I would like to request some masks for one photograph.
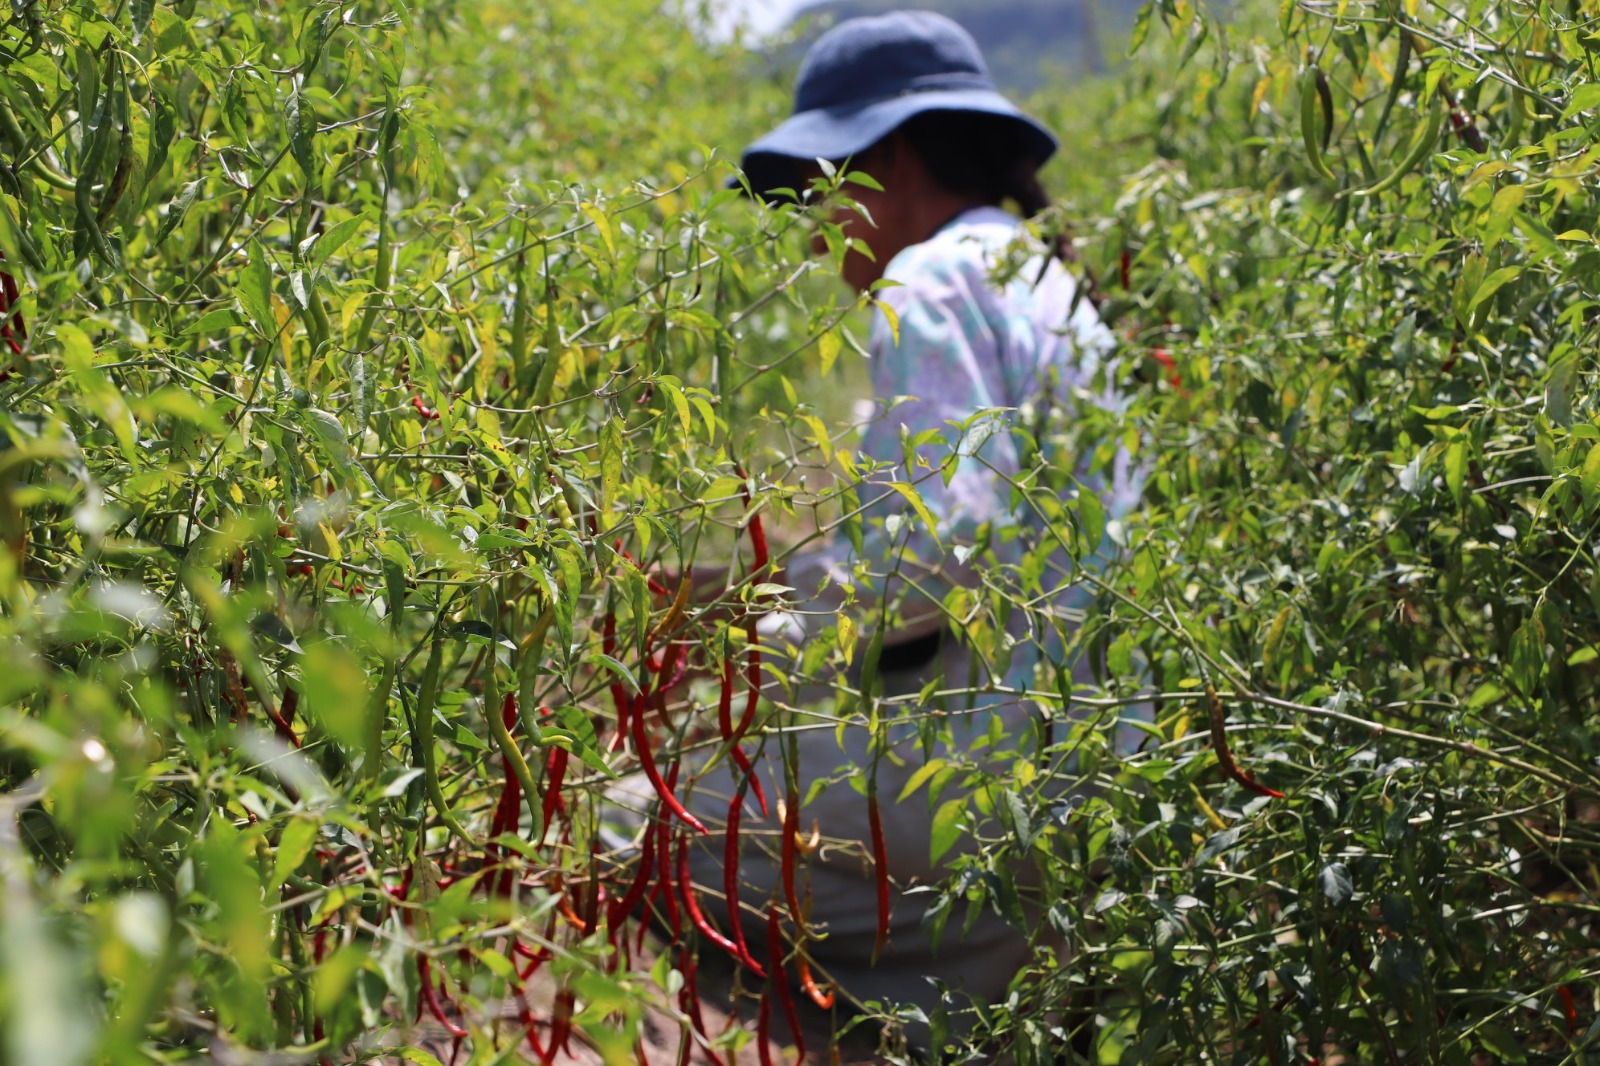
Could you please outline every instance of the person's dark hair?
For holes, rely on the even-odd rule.
[[[1034,218],[1052,206],[1052,200],[1038,178],[1037,166],[1024,149],[1023,131],[1015,124],[992,115],[966,111],[931,111],[916,114],[897,129],[939,184],[953,193],[975,196],[995,207],[1012,200],[1025,218]],[[1063,263],[1076,261],[1069,235],[1063,230],[1056,236],[1051,250]],[[1086,279],[1092,300],[1094,283],[1092,277]]]
[[[1012,123],[992,115],[963,111],[927,111],[911,117],[898,130],[925,164],[936,181],[953,193],[976,196],[995,206],[1011,199],[1025,217],[1031,218],[1045,211],[1052,203],[1037,176],[1037,166],[1024,152],[1021,131]]]

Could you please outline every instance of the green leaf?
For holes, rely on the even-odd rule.
[[[285,105],[285,117],[291,153],[308,182],[315,178],[315,163],[313,140],[316,128],[316,115],[298,88],[290,93]]]
[[[1521,275],[1523,267],[1518,266],[1499,268],[1489,275],[1478,287],[1471,299],[1468,308],[1469,312],[1475,310],[1501,288]]]
[[[1098,495],[1090,491],[1081,491],[1077,499],[1078,522],[1085,554],[1095,554],[1102,545],[1106,527],[1106,515],[1104,506]]]
[[[131,11],[132,35],[131,39],[133,46],[137,48],[142,43],[143,37],[149,28],[155,5],[154,0],[132,0]]]
[[[602,666],[622,680],[633,693],[638,694],[641,690],[636,676],[633,670],[617,659],[609,655],[597,652],[586,656],[584,661],[593,665]]]
[[[231,308],[219,308],[208,312],[182,332],[182,336],[211,332],[231,328],[248,327],[249,323],[243,319]]]
[[[1453,497],[1459,500],[1463,494],[1470,457],[1470,451],[1465,440],[1458,440],[1451,443],[1445,450],[1443,461],[1443,469],[1446,485]]]
[[[1151,19],[1155,9],[1155,0],[1147,0],[1139,9],[1135,18],[1125,55],[1132,56],[1138,52],[1143,45],[1149,33]]]
[[[1237,845],[1243,832],[1242,827],[1236,826],[1221,831],[1208,838],[1193,861],[1196,866],[1201,866],[1225,854]]]
[[[368,684],[363,665],[348,648],[327,640],[306,649],[302,658],[301,679],[304,703],[308,715],[325,729],[330,736],[342,746],[351,751],[362,751],[368,701]]]
[[[956,844],[963,834],[964,816],[971,802],[963,796],[943,802],[938,809],[934,816],[931,829],[930,864],[937,865],[942,857]]]
[[[600,461],[602,496],[602,505],[609,506],[616,504],[618,489],[622,480],[624,464],[624,441],[620,419],[613,418],[607,420],[600,433]]]
[[[1519,1039],[1510,1031],[1497,1024],[1489,1023],[1477,1027],[1476,1034],[1486,1050],[1493,1054],[1495,1062],[1512,1064],[1525,1063],[1527,1060],[1526,1053]]]
[[[269,337],[277,334],[277,325],[271,302],[272,276],[271,268],[257,241],[249,243],[247,265],[240,272],[236,291],[242,306],[253,322],[261,335]]]
[[[162,222],[152,242],[156,246],[160,246],[165,240],[182,221],[196,200],[201,187],[204,183],[202,179],[189,182],[184,186],[169,204]]]
[[[314,818],[298,817],[290,820],[283,830],[274,860],[273,882],[280,884],[298,869],[309,853],[317,838],[320,823]]]
[[[1342,906],[1350,901],[1354,895],[1353,879],[1347,866],[1340,862],[1330,862],[1323,867],[1319,874],[1319,884],[1325,898],[1334,906]]]
[[[687,441],[692,431],[692,416],[689,404],[683,392],[676,381],[664,378],[657,378],[657,384],[668,397],[673,406],[678,417],[684,440]]]
[[[370,228],[373,224],[371,217],[364,213],[342,221],[332,226],[316,240],[311,249],[311,261],[314,266],[321,266],[344,247],[349,240],[364,229]]]

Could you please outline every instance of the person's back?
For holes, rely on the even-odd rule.
[[[836,728],[823,714],[859,706],[860,661],[846,677],[809,679],[754,764],[769,796],[803,797],[802,825],[817,821],[826,843],[801,864],[813,937],[802,945],[819,969],[856,1002],[910,1003],[929,1016],[942,1006],[936,981],[961,998],[992,1002],[1031,956],[1030,938],[991,910],[953,919],[940,941],[923,920],[934,895],[905,890],[936,881],[973,842],[969,837],[935,861],[930,806],[921,794],[897,803],[924,761],[918,727],[937,710],[944,739],[934,750],[974,765],[1001,758],[1027,731],[1032,708],[1016,695],[993,691],[1032,673],[1037,656],[1011,655],[999,676],[950,625],[942,604],[958,588],[977,590],[1023,550],[1021,537],[997,535],[1031,520],[1015,506],[1012,489],[1024,459],[1006,426],[1090,385],[1113,342],[1063,266],[999,205],[1009,200],[1030,216],[1048,205],[1034,171],[1057,147],[1050,133],[995,91],[972,38],[942,15],[901,13],[842,22],[812,46],[796,88],[796,115],[748,150],[742,160],[751,192],[804,188],[825,159],[876,178],[843,190],[860,206],[838,205],[831,220],[849,241],[869,245],[873,255],[846,252],[843,280],[880,301],[871,336],[873,398],[880,411],[859,440],[858,464],[872,469],[859,487],[867,521],[859,545],[839,543],[786,558],[783,581],[812,601],[780,626],[759,626],[769,636],[802,647],[842,609],[852,611],[868,645],[883,649],[869,701],[886,727],[873,731],[858,717]],[[775,810],[764,821],[741,771],[724,760],[697,774],[690,804],[705,823],[719,827],[741,789],[743,835],[703,837],[690,852],[693,882],[720,887],[735,856],[746,942],[766,944],[766,900],[783,901],[791,877],[769,831],[785,832]],[[1114,480],[1093,490],[1120,508],[1131,488]],[[995,418],[997,433],[962,435],[976,416]],[[923,703],[929,687],[957,690],[959,699]],[[925,1046],[929,1027],[911,1023],[907,1035]],[[932,430],[914,458],[903,444]],[[873,808],[852,785],[850,778],[879,799]],[[851,587],[850,607],[836,592]]]

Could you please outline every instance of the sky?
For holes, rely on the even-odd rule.
[[[734,25],[741,23],[757,34],[770,33],[784,26],[797,10],[807,5],[810,0],[711,0],[717,10],[714,26],[719,35],[731,34]]]

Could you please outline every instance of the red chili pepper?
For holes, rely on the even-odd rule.
[[[831,989],[822,989],[816,982],[810,970],[809,963],[802,946],[796,953],[796,968],[803,988],[816,1006],[825,1012],[834,1006],[835,998]]]
[[[1572,1037],[1576,1032],[1578,1020],[1578,1015],[1574,995],[1567,985],[1558,986],[1558,994],[1561,1000],[1567,1025],[1567,1037]]]
[[[573,1009],[575,1005],[575,994],[569,990],[565,989],[558,994],[555,1005],[550,1044],[552,1051],[559,1047],[564,1052],[570,1053],[571,1022]]]
[[[431,977],[429,959],[426,954],[418,954],[417,959],[423,1001],[432,1015],[454,1038],[461,1039],[468,1035],[468,1031],[455,1023],[445,1014]]]
[[[653,577],[646,575],[648,588],[654,594],[660,596],[671,596],[671,591]],[[640,566],[635,559],[623,546],[623,540],[619,537],[614,543],[614,549],[624,559],[637,568]]]
[[[629,713],[631,705],[621,681],[614,678],[609,687],[613,702],[617,715],[617,727],[609,746],[609,751],[614,752],[620,749],[623,739],[629,732]],[[602,653],[615,659],[616,649],[616,625],[614,611],[607,610],[602,625]]]
[[[772,986],[784,1011],[796,1049],[797,1056],[796,1060],[797,1066],[803,1066],[806,1055],[803,1035],[789,982],[783,970],[784,947],[781,936],[779,916],[776,905],[769,902],[767,914],[767,946],[768,962],[772,977]]]
[[[20,357],[25,353],[22,344],[28,337],[22,313],[18,307],[20,295],[16,282],[10,273],[0,271],[0,337],[13,354]],[[10,379],[13,373],[12,369],[0,370],[0,382]],[[16,369],[20,371],[24,362],[19,358],[15,363]]]
[[[503,785],[490,828],[490,837],[506,833],[517,834],[520,808],[522,801],[521,785],[508,759],[502,756]],[[502,703],[502,721],[508,731],[514,732],[517,720],[516,694],[508,691]],[[497,878],[492,878],[489,884],[490,890],[501,897],[509,896],[515,874],[508,865]],[[491,865],[499,861],[500,851],[496,845],[485,844],[485,858]]]
[[[799,796],[797,788],[791,787],[787,790],[780,849],[780,872],[787,903],[799,936],[804,939],[805,921],[796,890],[796,858],[799,817]]]
[[[760,970],[759,965],[751,954],[745,938],[738,899],[739,885],[738,873],[741,844],[739,829],[745,790],[741,788],[736,790],[730,805],[726,824],[723,871],[725,896],[738,958],[753,970]]]
[[[274,712],[269,711],[276,735],[281,739],[296,749],[301,747],[301,740],[291,727],[297,711],[298,691],[292,688],[286,688],[279,710]]]
[[[642,708],[636,701],[630,713],[632,736],[642,768],[666,808],[700,833],[705,834],[710,832],[703,823],[685,808],[662,779],[656,766],[644,728]]]
[[[659,899],[665,911],[675,942],[682,936],[682,922],[672,878],[673,865],[672,858],[672,822],[658,812],[656,828],[657,843],[656,850],[659,877],[651,899]],[[675,787],[678,770],[676,762],[669,770],[667,780],[670,787]]]
[[[732,660],[724,660],[719,699],[718,716],[719,728],[723,741],[729,744],[731,757],[749,783],[764,818],[768,813],[768,806],[760,779],[756,776],[750,760],[739,744],[744,729],[748,728],[751,713],[748,709],[739,731],[735,731],[731,716],[731,707],[733,687]]]
[[[608,914],[608,924],[614,934],[634,911],[642,900],[655,872],[654,861],[656,845],[656,834],[652,826],[646,831],[634,878],[627,891],[611,908]]]
[[[1182,383],[1182,378],[1171,355],[1165,347],[1156,347],[1150,350],[1151,358],[1162,366],[1167,373],[1169,383],[1175,387],[1181,389]]]
[[[537,1037],[537,1022],[527,1002],[520,983],[515,990],[516,994],[513,998],[517,1005],[519,1019],[526,1028],[526,1039],[530,1048],[543,1066],[552,1066],[554,1059],[554,1048],[547,1049],[540,1044]]]
[[[757,1047],[760,1066],[772,1066],[770,1027],[770,1005],[771,997],[763,995],[760,1000],[758,1011],[757,1036]]]
[[[754,558],[754,572],[759,573],[767,569],[769,558],[768,547],[761,515],[752,516],[749,526],[749,531]]]
[[[548,834],[550,826],[556,813],[564,807],[562,789],[565,774],[569,761],[569,752],[564,748],[555,746],[547,757],[545,793],[542,798],[542,809],[543,831],[540,842],[542,846]]]
[[[1121,252],[1119,258],[1119,272],[1121,287],[1125,290],[1130,290],[1131,254],[1125,247]]]
[[[671,727],[666,718],[665,701],[666,692],[680,682],[686,673],[684,647],[682,643],[674,641],[669,643],[663,651],[659,662],[647,658],[646,670],[654,675],[655,680],[646,702],[656,713],[657,720],[665,727]]]
[[[413,396],[411,404],[417,411],[424,420],[437,420],[440,416],[438,411],[425,405],[420,396]]]
[[[875,787],[869,787],[868,804],[869,827],[873,852],[878,912],[876,934],[873,955],[874,963],[881,954],[889,940],[890,910],[890,891],[887,850],[876,791]],[[869,778],[869,785],[875,786],[875,778]]]
[[[1254,777],[1240,767],[1234,758],[1227,741],[1225,714],[1221,701],[1212,685],[1207,684],[1206,688],[1212,744],[1224,773],[1249,791],[1273,798],[1283,798],[1284,793],[1259,783]]]
[[[705,917],[698,904],[690,876],[689,859],[690,840],[686,837],[680,840],[677,861],[678,887],[693,923],[700,933],[717,946],[750,968],[758,978],[765,978],[765,971],[749,956],[748,951],[741,952],[740,947],[716,930]],[[732,919],[737,925],[739,916],[735,913]]]
[[[717,1066],[723,1066],[723,1061],[710,1046],[696,985],[697,961],[694,953],[685,946],[679,946],[678,967],[683,976],[683,984],[679,992],[679,1005],[682,1012],[687,1015],[694,1032],[699,1035],[704,1045],[704,1054]],[[685,1056],[692,1048],[692,1041],[685,1037],[683,1044]]]

